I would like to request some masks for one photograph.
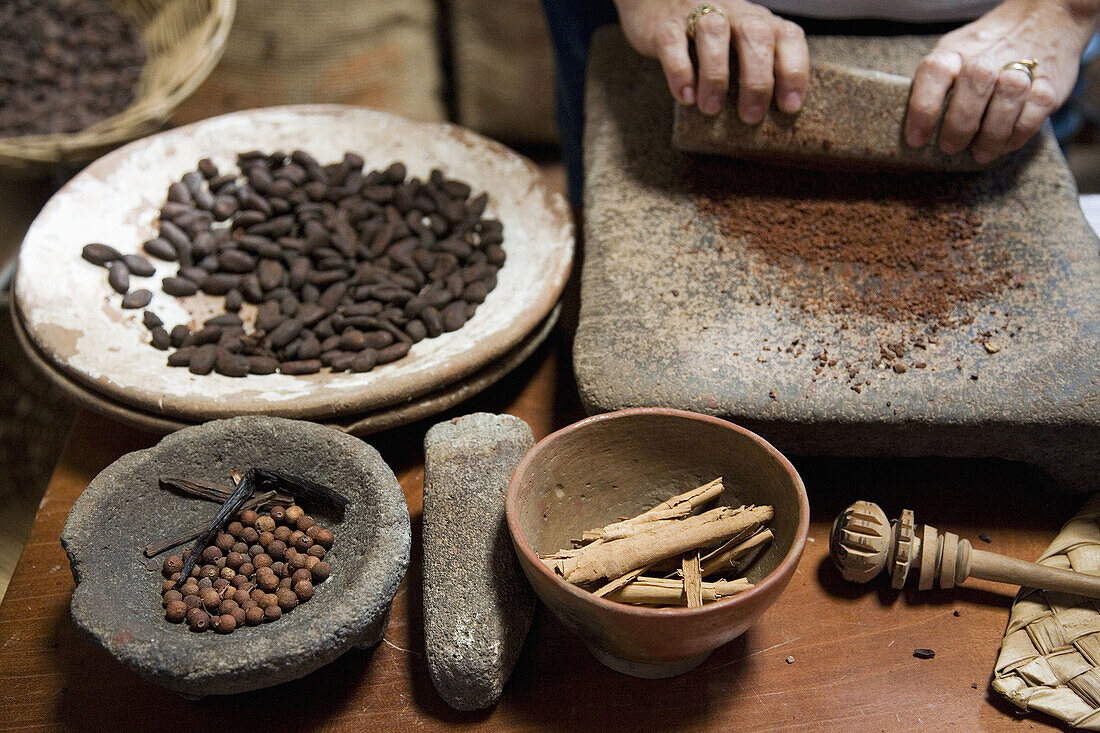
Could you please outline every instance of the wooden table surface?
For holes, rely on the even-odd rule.
[[[746,635],[718,650],[696,670],[669,680],[636,680],[602,667],[570,632],[541,607],[524,651],[497,707],[475,714],[452,711],[434,692],[424,659],[419,545],[423,469],[421,444],[430,420],[370,438],[399,476],[413,519],[413,554],[384,642],[371,651],[354,650],[304,679],[249,694],[187,702],[128,671],[74,631],[68,605],[73,581],[58,537],[72,503],[94,475],[124,453],[153,445],[158,438],[86,412],[78,420],[47,490],[22,557],[0,609],[0,729],[208,731],[255,730],[596,730],[704,729],[771,730],[892,730],[909,726],[970,731],[1049,728],[1051,719],[1020,715],[988,688],[1014,589],[976,581],[952,592],[895,592],[881,585],[857,586],[842,581],[827,559],[827,534],[834,515],[857,497],[877,500],[892,517],[904,506],[916,510],[917,521],[953,530],[983,548],[1034,560],[1083,500],[1046,494],[1047,480],[1022,465],[996,461],[795,459],[811,496],[810,543],[793,580],[779,602]],[[496,387],[445,416],[480,410],[507,411],[529,421],[537,437],[581,417],[564,347],[552,342]],[[914,648],[933,648],[934,660],[915,659]]]

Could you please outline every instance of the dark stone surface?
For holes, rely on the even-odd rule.
[[[617,28],[609,27],[596,34],[589,71],[585,160],[586,252],[574,363],[582,401],[592,414],[633,406],[672,406],[722,416],[753,429],[782,450],[806,455],[1002,457],[1036,463],[1076,490],[1096,489],[1100,439],[1100,269],[1096,238],[1082,216],[1074,182],[1050,133],[987,174],[907,174],[914,195],[969,201],[984,222],[973,249],[991,257],[1008,257],[1018,286],[1005,289],[993,302],[962,303],[952,323],[938,332],[938,343],[918,355],[927,367],[898,373],[877,362],[880,347],[905,326],[868,316],[845,317],[800,309],[785,272],[742,241],[723,238],[715,223],[698,214],[690,183],[716,175],[744,181],[797,179],[788,169],[692,155],[672,149],[672,103],[658,64],[634,54]],[[860,66],[908,74],[930,43],[928,37],[810,39],[817,60],[852,59]],[[872,200],[880,195],[881,176],[849,175],[850,195]],[[811,346],[827,341],[838,364],[816,373]],[[859,383],[854,385],[842,366],[859,364]],[[801,357],[784,349],[796,340],[807,347]],[[985,348],[983,332],[995,334],[995,354]]]
[[[437,424],[428,431],[425,440],[425,477],[423,518],[424,560],[424,625],[429,672],[438,692],[451,706],[461,710],[477,710],[496,703],[518,657],[529,628],[535,605],[534,595],[518,565],[504,519],[506,489],[516,466],[535,442],[528,424],[513,416],[476,413]]]
[[[408,509],[396,477],[375,449],[353,437],[312,423],[265,417],[242,417],[210,422],[170,434],[153,448],[127,454],[98,474],[75,503],[61,536],[77,584],[71,602],[72,620],[79,630],[133,671],[187,697],[241,692],[274,685],[304,676],[338,657],[353,646],[370,647],[384,636],[393,597],[408,565],[411,537]],[[158,488],[159,475],[185,475],[226,482],[231,472],[254,466],[283,471],[329,485],[350,497],[343,519],[304,501],[303,507],[337,535],[327,558],[333,564],[331,577],[317,585],[314,597],[273,622],[238,630],[230,635],[191,632],[185,624],[169,624],[164,618],[159,591],[164,578],[159,571],[146,570],[142,550],[149,542],[211,519],[219,505]]]

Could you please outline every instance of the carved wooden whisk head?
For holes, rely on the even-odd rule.
[[[1100,598],[1100,577],[1025,561],[973,548],[970,542],[951,532],[941,532],[929,525],[916,526],[912,510],[903,510],[899,518],[890,523],[878,504],[859,500],[842,512],[835,520],[830,536],[830,554],[845,579],[861,583],[869,581],[885,569],[890,573],[892,587],[901,589],[912,571],[919,574],[919,590],[929,590],[937,582],[943,588],[951,588],[971,577],[1035,588]]]
[[[969,558],[970,544],[963,539],[963,548],[957,535],[940,532],[926,524],[918,529],[912,510],[903,510],[898,520],[890,522],[878,504],[866,501],[856,501],[835,519],[830,538],[830,554],[845,579],[856,582],[868,582],[887,568],[893,588],[902,588],[912,569],[920,569],[920,590],[930,589],[937,577],[942,588],[950,588],[964,578],[956,578],[957,556]]]

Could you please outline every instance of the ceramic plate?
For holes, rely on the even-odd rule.
[[[346,416],[327,421],[326,425],[360,437],[408,424],[446,410],[474,396],[495,383],[521,364],[547,339],[557,321],[560,310],[559,305],[537,328],[504,356],[463,379],[404,403],[368,412]],[[136,428],[158,433],[168,433],[196,424],[137,409],[112,401],[72,380],[46,360],[30,342],[19,318],[15,316],[15,331],[31,362],[56,386],[78,405]]]
[[[188,422],[253,413],[321,420],[378,410],[436,391],[480,370],[512,350],[547,317],[559,297],[570,270],[573,247],[572,225],[564,198],[548,189],[537,166],[500,144],[454,125],[415,122],[387,113],[335,105],[309,105],[252,110],[218,117],[139,140],[103,157],[76,176],[50,200],[29,229],[20,254],[14,296],[30,339],[49,362],[81,385],[108,398],[162,416]],[[229,171],[237,153],[253,149],[268,150],[307,150],[323,163],[340,160],[347,150],[364,156],[368,170],[402,160],[412,176],[427,177],[433,167],[490,194],[486,215],[503,221],[507,261],[498,274],[498,284],[469,322],[459,330],[417,343],[405,358],[363,374],[269,375],[235,379],[217,375],[199,376],[165,365],[165,353],[151,348],[140,310],[125,311],[106,281],[106,271],[83,260],[79,252],[87,242],[103,241],[126,253],[138,252],[142,243],[153,235],[167,187],[207,156]],[[188,313],[182,303],[160,291],[159,280],[176,272],[173,264],[158,262],[153,278],[133,278],[131,288],[147,287],[156,293],[150,306],[168,324],[202,320],[215,306],[192,297]]]

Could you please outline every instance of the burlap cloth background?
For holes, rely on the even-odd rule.
[[[1039,711],[1061,719],[1076,727],[1100,731],[1100,601],[1076,596],[1023,588],[1013,605],[995,670],[993,688],[1024,711]],[[1095,494],[1063,528],[1038,561],[1042,564],[1100,576],[1100,494]]]

